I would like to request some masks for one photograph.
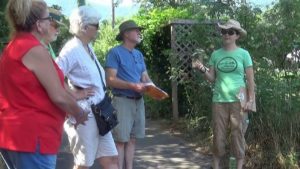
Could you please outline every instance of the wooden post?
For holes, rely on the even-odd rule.
[[[173,79],[171,83],[172,91],[172,109],[173,119],[176,120],[177,120],[179,116],[178,105],[178,84],[176,80],[177,79]],[[171,54],[174,55],[176,52],[175,42],[176,40],[176,32],[173,27],[177,25],[170,24],[171,30],[171,46],[172,50]],[[172,65],[175,63],[171,63],[171,66],[175,66],[177,65]]]
[[[176,120],[177,120],[179,116],[178,105],[178,88],[176,80],[172,80],[171,84],[172,86],[172,105],[173,119]]]
[[[112,7],[112,27],[114,30],[115,24],[115,9],[116,5],[114,1],[115,0],[111,0],[112,4],[111,3]]]

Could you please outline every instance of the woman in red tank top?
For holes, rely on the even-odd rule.
[[[55,169],[56,154],[61,143],[62,127],[67,112],[75,117],[77,124],[82,124],[87,118],[86,114],[82,110],[77,104],[75,100],[64,88],[64,78],[62,73],[45,48],[40,42],[47,34],[51,19],[48,12],[46,3],[43,1],[19,0],[10,0],[7,5],[9,22],[13,31],[11,40],[3,52],[0,61],[0,150],[10,168],[27,169],[37,169],[42,168],[51,169]]]

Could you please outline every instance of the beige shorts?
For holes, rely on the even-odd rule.
[[[215,156],[221,157],[225,155],[225,147],[227,139],[228,129],[230,129],[231,152],[237,159],[241,159],[245,157],[245,148],[246,144],[244,136],[248,125],[246,121],[248,118],[248,114],[241,111],[241,107],[240,102],[235,102],[233,103],[213,103],[213,140],[213,152]]]
[[[113,136],[116,142],[127,142],[132,138],[144,138],[145,136],[145,113],[144,102],[143,98],[139,99],[140,100],[135,100],[122,97],[116,97],[116,95],[113,99],[112,103],[114,107],[117,111],[117,115],[119,122],[119,123],[113,130]]]
[[[79,125],[76,130],[73,125],[67,119],[64,124],[64,128],[67,134],[70,145],[70,149],[74,156],[74,163],[79,166],[83,166],[88,167],[92,166],[95,160],[102,157],[106,157],[117,156],[118,154],[113,138],[111,132],[110,132],[104,136],[99,135],[97,125],[93,114],[90,112],[88,119],[85,123],[85,125]]]

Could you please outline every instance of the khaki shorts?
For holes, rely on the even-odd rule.
[[[230,136],[231,143],[230,145],[231,149],[231,153],[238,159],[243,159],[245,156],[245,150],[246,144],[244,136],[248,125],[246,121],[248,118],[248,114],[241,111],[241,107],[240,102],[235,102],[231,103],[213,103],[213,154],[218,157],[224,156],[226,152],[225,147],[227,139],[228,129],[230,129]]]
[[[113,133],[114,140],[117,142],[127,142],[132,138],[144,138],[145,136],[145,113],[144,102],[143,98],[136,100],[120,97],[115,96],[113,99],[112,103],[114,107],[117,111],[117,115],[119,122],[119,124],[114,128],[112,133]]]

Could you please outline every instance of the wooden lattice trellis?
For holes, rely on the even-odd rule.
[[[191,56],[195,51],[195,49],[199,46],[196,40],[191,38],[191,36],[193,32],[193,26],[198,22],[191,20],[178,20],[171,22],[171,45],[173,58],[175,58],[171,63],[175,66],[181,70],[185,72],[189,72],[190,70]]]
[[[194,20],[176,20],[169,23],[171,30],[171,52],[172,56],[170,60],[172,67],[175,67],[182,72],[178,78],[179,79],[173,79],[172,82],[172,99],[173,119],[177,119],[179,115],[178,108],[178,90],[177,86],[178,84],[178,80],[181,80],[185,78],[191,77],[192,68],[191,67],[192,60],[192,56],[196,49],[199,48],[199,44],[197,42],[195,38],[193,38],[193,33],[195,24],[202,24],[215,25],[215,29],[217,24],[217,22],[211,21],[200,23]]]

